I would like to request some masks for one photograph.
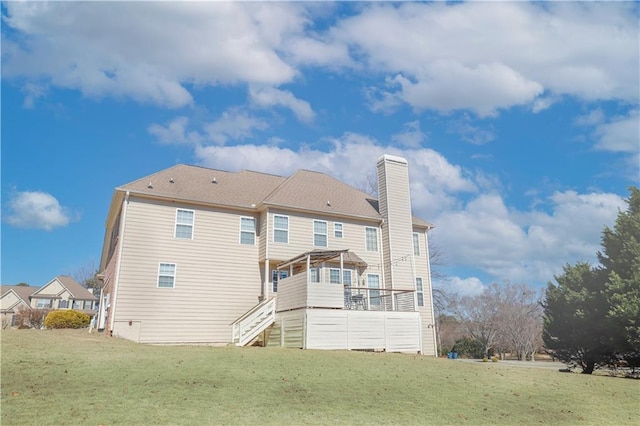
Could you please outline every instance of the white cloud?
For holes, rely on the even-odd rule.
[[[251,87],[249,93],[251,101],[256,107],[269,108],[275,106],[280,106],[288,108],[292,111],[299,121],[308,123],[314,120],[315,114],[309,103],[303,100],[296,98],[291,92],[277,89],[272,87],[265,87],[261,88]]]
[[[240,82],[278,85],[292,80],[297,74],[295,68],[285,62],[277,52],[283,41],[299,37],[306,22],[304,7],[291,3],[159,2],[73,3],[55,2],[49,3],[10,2],[6,4],[7,16],[2,23],[26,36],[9,44],[9,50],[3,53],[3,77],[24,76],[45,81],[54,86],[75,89],[90,97],[122,96],[167,107],[179,107],[193,104],[193,97],[184,84],[208,85],[229,84]]]
[[[264,120],[250,115],[241,109],[237,108],[231,108],[223,113],[218,119],[211,123],[204,126],[204,129],[210,139],[216,143],[222,145],[226,143],[229,139],[236,140],[241,140],[252,137],[254,130],[263,130],[269,127]]]
[[[187,143],[194,144],[201,142],[203,138],[197,131],[188,131],[189,119],[181,115],[165,125],[161,125],[156,123],[151,124],[148,129],[149,133],[155,136],[159,142],[169,144],[183,144]]]
[[[595,148],[604,151],[630,153],[637,153],[640,149],[640,110],[636,109],[631,111],[625,116],[615,117],[607,122],[601,123],[597,126],[595,132],[598,139]]]
[[[449,122],[448,129],[450,133],[458,134],[462,140],[475,145],[483,145],[495,139],[493,131],[483,129],[472,124],[471,118],[468,114],[464,114],[458,119],[454,119]]]
[[[624,209],[624,201],[619,195],[604,193],[579,194],[571,191],[553,193],[546,201],[549,206],[549,212],[542,210],[519,211],[506,205],[502,197],[496,194],[481,194],[457,210],[443,211],[439,216],[432,219],[438,226],[434,231],[452,263],[459,266],[477,267],[498,281],[505,279],[516,281],[528,280],[542,282],[551,280],[564,264],[582,260],[596,262],[595,254],[599,247],[601,231],[605,225],[612,225],[619,209]]]
[[[392,140],[402,146],[413,148],[416,148],[421,146],[426,137],[425,133],[421,131],[420,123],[418,120],[410,122],[404,124],[404,131],[399,133],[392,136]]]
[[[276,88],[296,81],[303,69],[363,73],[376,82],[368,91],[372,110],[389,111],[403,101],[418,109],[431,109],[443,112],[464,109],[485,117],[517,105],[530,105],[534,112],[548,107],[552,101],[566,95],[585,100],[619,100],[637,102],[639,68],[637,10],[633,2],[553,2],[549,3],[499,2],[364,4],[334,17],[335,6],[300,2],[114,2],[7,2],[4,24],[19,35],[3,38],[3,77],[35,84],[46,92],[47,85],[78,90],[88,97],[122,97],[173,108],[194,105],[193,91],[203,86],[245,84],[275,88],[261,103],[291,108],[303,122],[311,119],[313,110],[293,93]],[[27,89],[27,105],[40,94]]]
[[[401,89],[388,92],[382,99],[386,101],[400,99],[417,108],[429,108],[444,112],[456,109],[469,109],[480,115],[494,115],[501,109],[531,103],[534,112],[548,107],[551,100],[567,94],[585,100],[618,99],[637,103],[639,68],[637,10],[628,2],[605,3],[563,2],[536,4],[521,2],[467,2],[450,5],[442,2],[424,3],[410,3],[396,4],[374,4],[363,7],[361,14],[341,20],[330,32],[337,43],[349,45],[352,55],[372,71],[394,76]]]
[[[462,297],[467,296],[473,297],[479,295],[484,291],[485,287],[481,280],[476,277],[461,278],[456,276],[448,279],[446,283],[446,288]]]
[[[53,230],[54,228],[67,226],[71,219],[66,208],[60,205],[57,199],[48,193],[36,191],[26,191],[15,193],[8,202],[9,213],[6,220],[10,225],[21,228],[28,228],[43,229],[49,231]]]

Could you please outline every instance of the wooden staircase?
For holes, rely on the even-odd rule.
[[[246,346],[259,336],[259,334],[268,328],[274,322],[275,318],[276,300],[274,296],[257,305],[232,323],[232,342],[239,346]]]

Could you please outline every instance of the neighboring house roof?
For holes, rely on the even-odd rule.
[[[4,298],[7,293],[12,292],[19,298],[18,302],[11,306],[6,308],[11,310],[21,301],[28,306],[30,305],[30,297],[33,292],[37,290],[36,287],[27,286],[7,285],[2,285],[0,288],[0,298]]]
[[[250,171],[230,172],[196,166],[180,164],[116,188],[117,191],[135,193],[143,195],[246,209],[257,209],[262,206],[281,207],[285,209],[291,209],[378,220],[382,218],[379,212],[378,201],[374,197],[324,173],[306,170],[298,170],[288,178],[269,174]],[[413,225],[428,228],[433,226],[420,218],[413,217]]]
[[[71,295],[71,299],[80,300],[98,300],[97,297],[90,292],[71,277],[65,275],[61,275],[56,277],[48,283],[32,294],[32,297],[38,298],[42,297],[53,298],[59,297],[60,292],[52,293],[47,292],[48,287],[55,281],[58,281]]]

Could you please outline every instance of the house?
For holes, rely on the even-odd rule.
[[[249,344],[260,338],[265,345],[307,348],[380,350],[436,354],[427,233],[433,226],[411,214],[407,160],[384,154],[377,163],[379,200],[326,174],[301,169],[287,177],[249,171],[229,172],[179,164],[115,189],[107,218],[99,278],[104,281],[97,326],[116,336],[143,343]]]
[[[44,309],[72,309],[77,310],[92,316],[96,315],[96,305],[98,298],[71,277],[64,275],[59,275],[31,294],[30,299],[30,307]]]
[[[2,328],[15,325],[15,314],[21,309],[30,309],[30,296],[37,288],[23,285],[4,285],[0,287],[0,312]]]
[[[1,287],[1,312],[3,325],[15,325],[15,315],[21,308],[28,309],[74,309],[94,317],[96,311],[98,298],[72,278],[65,275],[59,275],[41,287],[10,285]]]

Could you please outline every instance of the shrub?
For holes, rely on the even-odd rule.
[[[81,312],[74,310],[57,310],[49,313],[46,317],[44,323],[45,327],[53,329],[68,328],[83,328],[88,326],[90,321],[90,316]]]
[[[499,360],[498,356],[495,356],[495,355],[491,357],[492,362],[498,362]]]
[[[48,309],[30,308],[22,306],[17,311],[15,314],[15,322],[16,326],[20,329],[31,328],[35,328],[39,329],[42,328],[45,318],[50,311]]]
[[[457,340],[452,350],[454,352],[458,352],[459,356],[464,357],[476,358],[477,359],[482,358],[484,354],[482,345],[478,340],[467,337],[464,338]]]

